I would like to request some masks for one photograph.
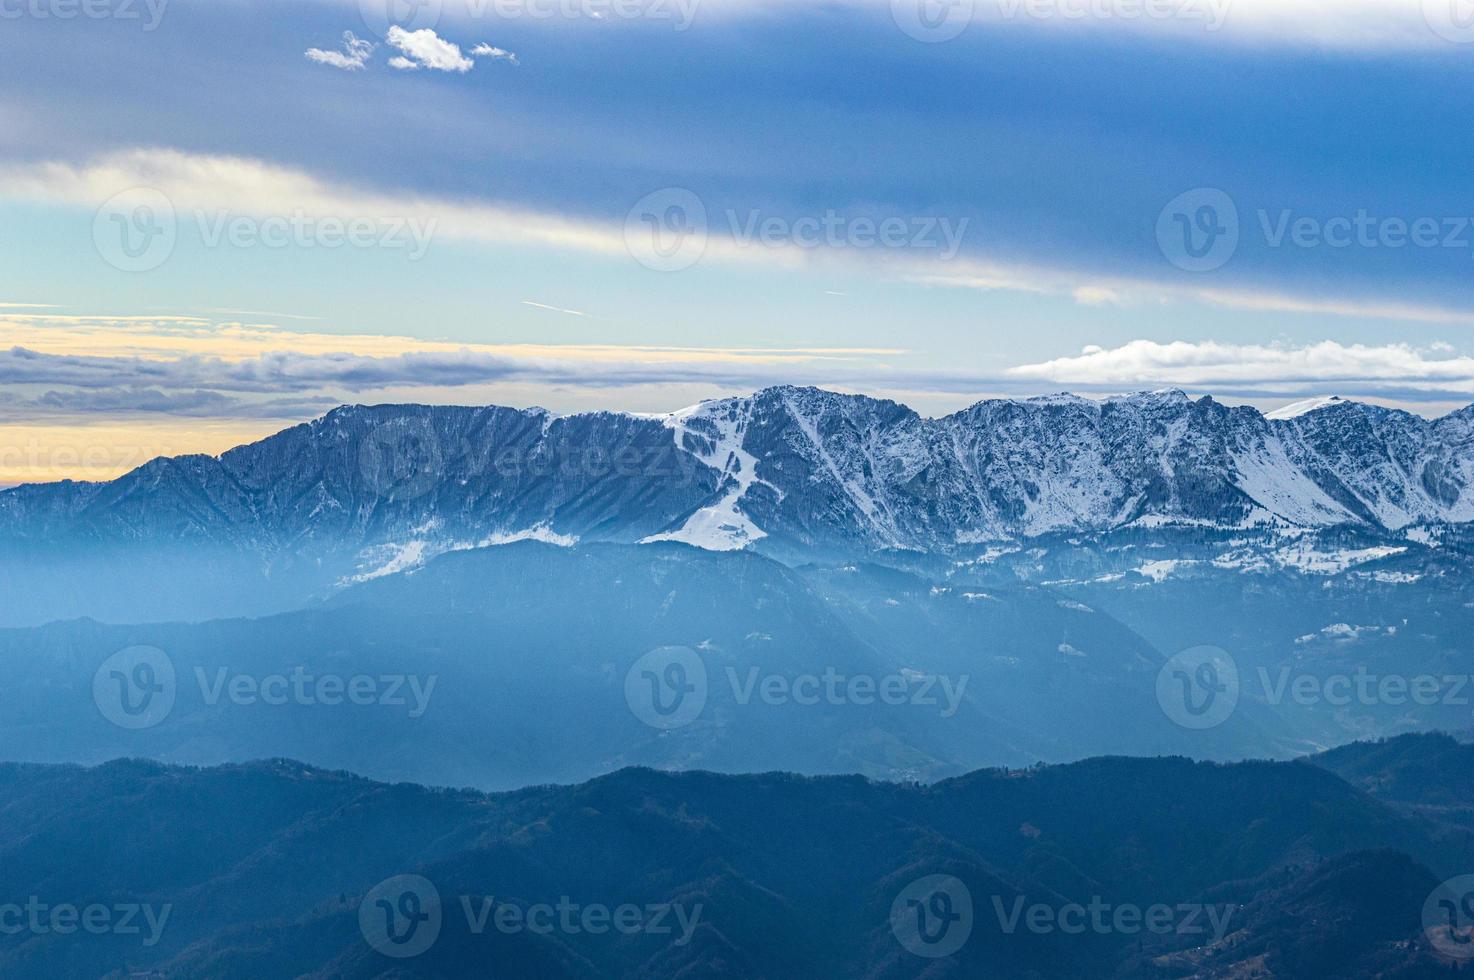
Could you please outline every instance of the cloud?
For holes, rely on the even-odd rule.
[[[489,58],[495,60],[504,60],[513,65],[521,64],[516,53],[483,42],[475,46],[471,52],[472,56]]]
[[[1375,396],[1421,400],[1456,398],[1474,395],[1474,357],[1451,354],[1444,343],[1419,348],[1407,344],[1363,345],[1327,341],[1303,346],[1136,340],[1115,348],[1087,347],[1080,354],[1009,368],[1005,376],[1020,381],[1046,382],[1094,390],[1117,390],[1170,385],[1201,391],[1246,395],[1287,395],[1333,391],[1352,396]]]
[[[1233,43],[1260,46],[1306,46],[1353,50],[1443,47],[1450,37],[1467,37],[1469,31],[1457,17],[1455,0],[1333,0],[1177,0],[1149,3],[1109,0],[961,0],[947,9],[969,21],[962,37],[982,36],[1002,30],[1110,31],[1166,34],[1207,43]],[[768,17],[808,5],[812,0],[701,0],[701,17]],[[889,13],[905,21],[938,16],[927,0],[844,0],[854,7]],[[474,5],[478,0],[446,0],[447,11]]]
[[[426,239],[570,249],[634,261],[625,221],[574,217],[483,201],[440,198],[424,194],[386,192],[319,178],[311,173],[250,158],[193,154],[165,147],[111,152],[84,163],[19,161],[0,165],[0,197],[30,202],[52,200],[94,208],[126,187],[153,187],[166,194],[186,221],[191,211],[217,211],[263,218],[301,213],[320,218],[371,219],[425,230]],[[855,250],[758,245],[729,234],[724,215],[708,205],[711,216],[702,262],[757,263],[790,268],[840,268],[923,285],[1069,297],[1082,305],[1156,309],[1163,304],[1192,304],[1232,310],[1446,325],[1474,325],[1474,302],[1461,306],[1424,303],[1376,293],[1349,277],[1339,294],[1321,295],[1241,282],[1206,287],[1165,272],[1163,277],[1104,275],[1085,268],[1026,263],[970,253],[948,261],[927,250]]]
[[[1211,288],[1139,277],[1100,276],[1084,270],[968,259],[951,263],[945,273],[928,272],[906,276],[908,281],[931,286],[1071,297],[1082,306],[1156,306],[1167,303],[1191,303],[1230,310],[1449,325],[1474,325],[1474,308],[1411,302],[1355,293],[1333,296],[1297,294],[1247,283]]]
[[[388,43],[403,54],[390,59],[391,66],[402,69],[426,68],[439,71],[464,73],[473,68],[475,61],[463,55],[458,44],[441,39],[434,30],[428,28],[414,31],[407,31],[396,25],[390,27],[386,37]]]
[[[253,401],[229,396],[218,392],[201,390],[168,392],[155,388],[122,388],[111,390],[86,390],[48,391],[29,402],[32,409],[64,416],[103,415],[114,417],[131,417],[139,415],[166,415],[190,418],[294,418],[305,412],[309,414],[320,413],[333,408],[337,401],[330,399],[308,399]]]
[[[315,48],[308,49],[305,54],[308,59],[315,62],[344,70],[354,71],[364,69],[377,45],[370,41],[357,38],[351,31],[345,31],[343,37],[343,51],[326,50]]]

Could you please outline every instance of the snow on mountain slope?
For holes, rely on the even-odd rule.
[[[560,539],[588,541],[677,541],[716,551],[747,547],[945,550],[1040,535],[1173,525],[1219,527],[1356,525],[1384,531],[1474,521],[1474,407],[1435,421],[1340,399],[1317,399],[1267,415],[1170,390],[1096,401],[1068,395],[984,401],[953,415],[929,420],[898,403],[807,388],[782,387],[702,404],[664,417],[602,412],[557,417],[541,410],[409,406],[349,407],[221,456],[155,460],[112,483],[35,486],[0,492],[0,541],[212,542],[272,555],[372,549],[424,540],[423,555],[536,527]]]
[[[1265,417],[1270,420],[1281,421],[1293,419],[1320,409],[1346,403],[1345,399],[1334,395],[1308,399],[1296,402],[1269,413]]]
[[[649,536],[640,543],[675,541],[714,551],[738,550],[768,535],[739,508],[741,501],[756,482],[757,459],[744,449],[746,430],[751,418],[751,399],[731,399],[723,401],[703,403],[673,414],[662,421],[674,432],[677,448],[693,454],[705,465],[720,472],[719,499],[696,510],[675,530]]]

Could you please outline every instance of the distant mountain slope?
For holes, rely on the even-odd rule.
[[[1471,849],[1426,836],[1418,821],[1304,764],[1207,765],[1177,760],[1101,760],[1024,772],[984,771],[931,787],[772,775],[739,777],[627,770],[580,786],[538,788],[494,796],[381,784],[281,761],[198,771],[119,761],[97,769],[0,765],[0,893],[51,905],[145,906],[163,924],[151,946],[142,934],[32,931],[0,935],[0,974],[19,980],[43,977],[513,977],[1012,978],[1237,977],[1265,964],[1280,978],[1432,977],[1447,974],[1421,939],[1421,904],[1436,882],[1471,861]],[[406,949],[388,939],[413,940],[406,915],[440,914],[434,941]],[[628,909],[629,930],[586,928],[588,909]],[[918,906],[938,916],[921,927],[951,949],[925,943],[910,922]],[[1144,914],[1162,908],[1168,928],[1143,932]]]
[[[1315,756],[1313,761],[1377,798],[1401,804],[1469,811],[1474,816],[1474,779],[1448,779],[1450,773],[1474,774],[1474,745],[1444,733],[1401,736],[1379,742],[1358,742]]]
[[[710,553],[679,545],[591,545],[573,549],[521,542],[441,556],[415,572],[382,577],[348,589],[321,607],[265,618],[117,626],[81,621],[0,632],[0,664],[11,681],[0,688],[0,760],[90,762],[132,754],[176,763],[211,764],[280,755],[392,779],[494,788],[583,779],[630,764],[743,772],[775,769],[931,780],[986,765],[1066,761],[1105,751],[1127,754],[1180,753],[1204,757],[1287,756],[1294,741],[1252,705],[1214,732],[1190,732],[1173,724],[1155,699],[1163,655],[1108,615],[1063,600],[1050,590],[1018,584],[982,592],[935,588],[924,578],[875,566],[792,569],[753,553]],[[175,696],[168,714],[147,728],[120,728],[99,710],[93,684],[109,657],[140,644],[158,649],[173,671]],[[306,678],[400,678],[395,704],[325,704],[284,693],[285,704],[262,703],[253,685],[302,673]],[[673,705],[690,686],[692,714],[665,721],[646,710],[652,686]],[[677,650],[674,667],[645,659],[661,650]],[[248,704],[230,697],[235,682],[251,686]],[[119,680],[108,675],[104,693],[116,700]],[[418,683],[425,710],[412,711]]]

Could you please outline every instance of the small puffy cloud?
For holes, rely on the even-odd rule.
[[[412,71],[418,69],[419,65],[415,62],[407,58],[400,56],[395,56],[390,58],[388,64],[395,69]]]
[[[471,52],[472,56],[489,58],[493,60],[504,60],[513,65],[520,64],[517,54],[513,52],[483,42],[475,46]]]
[[[403,69],[422,67],[440,71],[465,73],[474,66],[474,60],[464,56],[458,45],[440,38],[434,30],[428,28],[414,31],[407,31],[397,25],[390,27],[387,36],[388,43],[402,53],[389,61],[392,66]]]
[[[308,49],[305,54],[308,59],[317,63],[349,71],[363,70],[377,45],[367,40],[357,38],[351,31],[345,31],[343,37],[343,50],[339,51],[314,48]]]

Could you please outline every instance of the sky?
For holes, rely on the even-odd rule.
[[[1474,401],[1474,180],[1474,3],[1462,0],[0,0],[0,482],[111,477],[161,453],[218,452],[347,403],[416,402],[660,411],[781,382],[891,397],[933,416],[988,398],[1072,391],[1092,396],[1167,386],[1267,410],[1314,395],[1338,394],[1436,416]]]

